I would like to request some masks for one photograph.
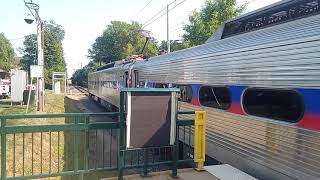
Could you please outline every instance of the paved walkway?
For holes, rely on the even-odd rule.
[[[169,180],[193,180],[220,180],[214,176],[206,171],[198,172],[191,168],[187,168],[189,169],[179,169],[178,172],[178,178],[172,178],[171,176],[171,172],[173,171],[164,171],[160,172],[150,173],[150,176],[144,178],[139,175],[129,175],[124,177],[125,180]],[[110,178],[106,178],[100,180],[117,180],[117,177],[114,177]]]

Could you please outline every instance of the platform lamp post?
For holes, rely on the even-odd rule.
[[[38,60],[37,64],[40,68],[42,72],[42,76],[37,78],[37,103],[36,103],[38,112],[39,111],[43,111],[44,109],[44,98],[45,94],[44,91],[45,87],[44,76],[43,70],[44,72],[44,39],[43,22],[40,17],[39,14],[39,6],[31,1],[29,2],[24,1],[25,5],[28,9],[30,14],[32,14],[33,18],[32,18],[29,13],[28,16],[24,19],[26,23],[31,24],[32,24],[35,18],[37,25],[37,42],[38,56]]]

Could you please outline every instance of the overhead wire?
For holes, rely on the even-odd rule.
[[[23,39],[26,37],[24,36],[22,37],[9,39],[7,40],[12,41]]]
[[[171,26],[170,25],[170,29],[171,29],[184,24],[185,22],[185,20],[182,21],[177,23]]]
[[[185,23],[189,18],[188,16],[187,18],[186,18],[183,20],[175,24],[168,29],[171,29],[170,32],[175,32],[179,30],[183,29],[183,26],[179,26]],[[256,0],[248,0],[244,2],[243,5],[245,4],[247,5],[253,3],[254,1],[258,1]],[[180,27],[177,27],[178,26]]]
[[[169,27],[171,28],[168,29],[174,29],[174,30],[170,30],[172,31],[176,31],[175,30],[176,29],[180,29],[184,27],[183,26],[186,24],[186,20],[187,21],[189,17],[185,18],[181,21]]]
[[[168,8],[166,7],[162,9],[151,18],[144,23],[143,22],[143,26],[142,27],[144,28],[148,26],[156,21],[162,17],[168,12],[163,10],[165,10]],[[169,12],[180,5],[187,0],[183,0],[177,4],[174,5],[176,6],[174,6],[168,10]],[[178,2],[175,0],[173,1],[166,6],[169,6],[169,8],[171,4],[172,6],[172,4]],[[161,12],[162,14],[159,16],[158,16]]]
[[[141,9],[133,16],[132,17],[131,19],[134,20],[135,16],[136,18],[148,5],[154,0],[151,0]]]
[[[183,27],[180,27],[170,30],[170,32],[174,32],[180,30],[181,30],[185,27],[181,26]]]
[[[169,6],[173,4],[174,2],[175,4],[177,0],[175,0],[170,3],[165,7],[159,11],[153,16],[144,23],[142,24],[147,24],[149,22],[159,14],[163,11],[164,11],[168,8],[166,7]]]
[[[164,8],[159,11],[153,16],[145,22],[144,21],[143,26],[145,26],[147,24],[156,17],[157,17],[157,14],[158,16],[161,12],[165,11],[164,14],[163,14],[159,17],[161,17],[166,13],[165,9],[166,11],[166,7]]]
[[[146,22],[143,25],[143,27],[146,27],[159,19],[164,16],[167,12],[167,11],[165,11],[168,8],[166,7],[165,7],[156,14]],[[169,10],[168,9],[169,12],[187,0],[182,0],[180,3],[176,4],[177,0],[175,0],[173,1],[166,6],[169,6],[169,8],[171,4],[172,5],[174,2],[175,4],[175,6],[171,8],[170,7]],[[156,18],[155,17],[162,12],[163,10],[164,12],[162,14]],[[153,19],[154,18],[156,19]]]

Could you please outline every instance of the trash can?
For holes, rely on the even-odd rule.
[[[27,105],[28,102],[29,90],[24,90],[23,95],[23,101],[24,105]],[[34,104],[35,96],[35,90],[31,90],[30,93],[31,93],[30,96],[30,100],[29,105],[30,105]]]

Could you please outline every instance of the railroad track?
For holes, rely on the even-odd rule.
[[[88,89],[80,86],[73,86],[74,88],[81,92],[81,94],[83,94],[87,96],[89,95],[89,91],[87,90]]]

